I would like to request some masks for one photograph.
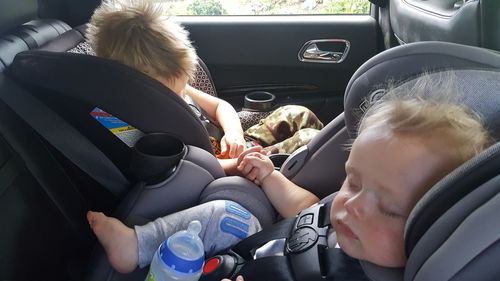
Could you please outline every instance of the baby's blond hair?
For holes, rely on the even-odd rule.
[[[150,1],[132,0],[104,1],[94,12],[87,30],[87,37],[97,56],[118,61],[153,77],[161,77],[171,81],[178,79],[184,76],[192,79],[196,70],[197,62],[197,55],[188,37],[188,32],[178,24],[164,17],[160,5],[155,5]]]
[[[482,120],[478,114],[467,109],[463,106],[452,102],[450,97],[458,91],[454,86],[454,77],[452,73],[431,78],[429,74],[423,75],[412,86],[392,88],[381,98],[370,106],[363,117],[359,126],[359,133],[368,128],[383,125],[388,127],[394,133],[414,136],[428,142],[438,142],[441,148],[447,150],[447,154],[452,156],[458,165],[472,158],[490,145],[493,140],[483,124]]]

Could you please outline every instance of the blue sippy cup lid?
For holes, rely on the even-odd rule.
[[[204,261],[204,249],[201,240],[198,236],[198,234],[201,230],[201,225],[199,221],[191,221],[187,230],[177,232],[161,244],[159,254],[162,261],[173,270],[184,273],[194,273],[198,272],[202,269]],[[180,245],[182,247],[176,247]],[[179,251],[179,248],[183,249]]]

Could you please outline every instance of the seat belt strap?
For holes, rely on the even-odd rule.
[[[233,278],[240,274],[250,281],[284,280],[311,281],[329,280],[338,281],[368,281],[359,261],[348,256],[340,248],[328,248],[327,240],[330,224],[330,211],[334,194],[326,201],[322,201],[322,203],[303,210],[296,218],[286,219],[243,240],[229,251],[229,255],[237,254],[235,259],[236,268],[230,271],[233,276],[222,276]],[[284,256],[274,255],[253,259],[253,251],[271,240],[286,238]],[[220,280],[220,276],[204,274],[201,280],[205,281]]]
[[[256,233],[249,237],[243,240],[234,246],[232,250],[243,258],[247,260],[253,259],[252,255],[252,251],[270,241],[283,238],[288,238],[296,218],[291,218],[282,220],[268,228]]]
[[[286,256],[271,256],[253,260],[246,264],[241,269],[236,275],[231,277],[235,280],[236,276],[239,275],[243,275],[246,281],[265,281],[269,280],[276,281],[291,281],[295,279],[291,270]]]
[[[2,76],[0,80],[5,87],[0,94],[0,98],[40,135],[65,156],[69,160],[116,196],[121,196],[129,188],[130,184],[124,176],[105,154],[101,151],[92,143],[63,119],[44,104],[24,90],[14,86],[11,82]]]

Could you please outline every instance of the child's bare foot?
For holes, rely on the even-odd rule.
[[[133,229],[126,226],[121,222],[114,218],[105,216],[103,213],[89,211],[87,214],[87,218],[90,226],[104,248],[111,266],[117,271],[121,273],[130,273],[136,268],[138,263],[137,242],[135,231]]]

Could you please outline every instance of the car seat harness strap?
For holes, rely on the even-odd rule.
[[[295,280],[299,281],[332,280],[338,281],[343,280],[368,280],[361,267],[359,261],[347,256],[339,247],[328,247],[328,236],[331,228],[330,217],[331,201],[324,204],[318,204],[302,211],[294,218],[286,219],[243,240],[225,254],[216,256],[206,261],[214,265],[213,258],[218,266],[204,270],[200,281],[217,280],[224,278],[229,278],[233,279],[242,274],[247,281],[258,280]],[[268,256],[259,257],[258,253],[262,248],[283,242],[281,248],[281,253],[274,253]]]

